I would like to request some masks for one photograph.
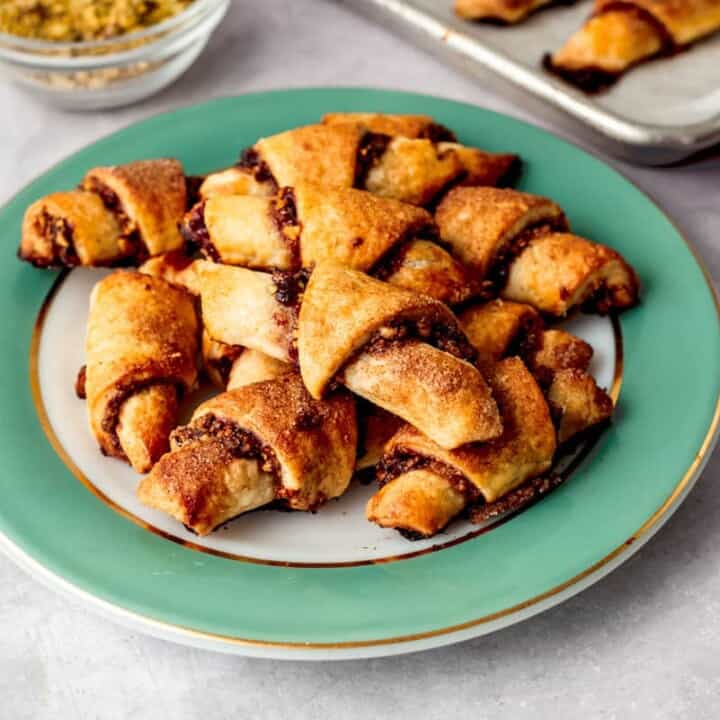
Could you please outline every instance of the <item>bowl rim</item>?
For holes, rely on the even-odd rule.
[[[111,48],[119,42],[129,42],[145,40],[156,35],[166,36],[173,31],[190,23],[191,28],[220,6],[229,4],[229,0],[194,0],[184,10],[160,22],[139,30],[99,40],[63,42],[51,41],[0,32],[0,53],[6,48],[17,55],[48,52],[59,53],[69,51],[70,55],[62,58],[64,62],[70,63],[74,60],[87,62],[88,57],[83,55],[83,51]],[[103,56],[108,57],[114,54],[110,52]],[[53,56],[49,55],[47,60],[51,60]]]

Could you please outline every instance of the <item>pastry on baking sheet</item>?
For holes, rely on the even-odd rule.
[[[559,49],[545,57],[543,62],[547,69],[588,92],[597,92],[613,84],[620,76],[633,67],[656,57],[672,55],[700,39],[720,29],[720,3],[714,0],[595,0],[593,12],[583,26]]]
[[[545,399],[540,388],[520,359],[509,358],[499,362],[488,373],[488,379],[501,412],[503,431],[499,437],[485,442],[476,442],[451,450],[442,448],[417,429],[407,425],[400,429],[388,444],[378,472],[381,488],[368,502],[366,511],[368,519],[384,527],[396,528],[411,538],[428,537],[440,531],[468,505],[480,503],[493,503],[529,479],[545,472],[550,468],[556,447],[556,434]]]
[[[364,189],[378,195],[422,206],[431,204],[450,187],[463,182],[477,184],[503,184],[507,178],[515,177],[519,160],[513,154],[491,153],[457,144],[450,134],[441,134],[442,140],[431,139],[414,128],[399,130],[412,122],[393,116],[372,115],[367,120],[371,128],[356,119],[338,118],[328,123],[304,126],[261,139],[245,152],[235,168],[208,175],[200,191],[201,196],[207,199],[213,195],[238,193],[265,196],[272,195],[278,188],[310,182],[325,186]],[[382,127],[386,132],[373,131],[371,127]],[[393,128],[397,134],[387,134]]]
[[[138,264],[148,257],[179,249],[184,243],[177,227],[186,209],[188,196],[182,165],[172,158],[138,161],[118,166],[94,168],[88,172],[78,190],[50,194],[34,203],[26,210],[19,253],[20,258],[40,267],[89,265],[104,266]]]
[[[542,8],[560,4],[567,5],[571,4],[576,0],[455,0],[454,8],[457,15],[462,18],[469,20],[490,22],[510,25],[520,22],[533,12]]]
[[[322,400],[313,399],[305,389],[298,373],[287,373],[275,379],[250,384],[221,394],[202,404],[195,412],[189,424],[174,431],[171,440],[172,450],[164,455],[138,486],[138,497],[143,503],[170,514],[195,533],[204,535],[240,514],[275,501],[292,510],[314,510],[328,500],[342,495],[348,486],[355,467],[357,436],[355,401],[347,391],[338,389]]]
[[[450,448],[469,442],[496,437],[502,430],[496,404],[482,375],[472,363],[474,354],[454,315],[440,302],[335,265],[320,265],[314,270],[306,287],[299,313],[297,339],[298,360],[304,382],[313,397],[321,397],[334,381],[339,381],[355,393],[420,428],[442,446]]]
[[[192,296],[183,289],[156,278],[135,272],[117,271],[98,282],[92,292],[86,342],[86,361],[84,387],[91,429],[104,454],[126,460],[139,472],[146,472],[168,447],[168,436],[175,425],[180,394],[194,386],[197,378],[198,320]]]
[[[637,302],[639,289],[637,277],[629,264],[613,249],[572,234],[568,230],[567,220],[561,208],[549,199],[508,189],[474,187],[453,189],[440,204],[435,215],[441,238],[457,257],[476,272],[486,294],[531,305],[547,315],[562,317],[575,308],[581,307],[588,312],[604,313],[626,309]]]

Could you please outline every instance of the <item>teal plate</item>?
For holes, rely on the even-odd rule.
[[[537,128],[470,105],[415,94],[363,89],[308,89],[264,93],[223,99],[154,117],[107,137],[65,160],[25,188],[0,213],[5,261],[0,264],[0,298],[5,310],[0,455],[0,547],[41,579],[111,617],[146,632],[185,643],[249,655],[317,659],[386,655],[451,643],[509,625],[557,603],[596,581],[635,552],[665,521],[689,491],[711,450],[717,425],[720,372],[720,337],[716,299],[706,275],[678,230],[644,194],[601,161]],[[38,271],[14,259],[23,213],[28,203],[52,191],[73,187],[89,167],[159,156],[178,156],[190,173],[200,173],[230,164],[239,150],[261,136],[318,120],[322,113],[341,109],[430,114],[456,131],[462,142],[494,150],[519,152],[526,164],[519,188],[551,196],[565,208],[577,233],[618,248],[637,269],[643,282],[643,303],[621,317],[624,352],[623,390],[615,422],[571,479],[539,504],[489,532],[442,550],[397,561],[342,567],[305,567],[245,562],[192,550],[130,521],[81,485],[45,437],[28,382],[28,358],[38,313],[55,279],[54,273]]]

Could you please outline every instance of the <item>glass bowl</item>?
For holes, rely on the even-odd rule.
[[[230,0],[196,0],[182,12],[162,22],[139,31],[99,41],[75,42],[50,42],[0,33],[0,70],[18,85],[56,106],[71,110],[89,110],[127,105],[152,95],[178,78],[198,57],[230,5]]]

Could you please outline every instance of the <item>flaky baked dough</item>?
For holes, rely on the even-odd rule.
[[[296,317],[295,310],[278,302],[276,298],[276,288],[271,274],[232,266],[207,262],[201,266],[199,276],[203,322],[211,338],[227,344],[253,348],[282,361],[289,360],[292,335]]]
[[[402,245],[394,256],[390,256],[387,269],[381,267],[379,277],[389,283],[436,299],[449,305],[455,305],[465,302],[479,291],[479,287],[468,270],[442,247],[434,242],[421,239],[413,239]]]
[[[584,305],[587,310],[603,314],[613,310],[619,311],[634,306],[638,297],[638,281],[634,271],[619,253],[607,247],[568,233],[549,233],[532,239],[525,249],[511,263],[506,284],[501,293],[504,298],[529,304],[547,314],[559,317],[565,316],[572,308]]]
[[[478,20],[495,21],[508,24],[515,24],[526,18],[532,12],[545,6],[552,4],[555,0],[455,0],[454,8],[457,15],[467,20]]]
[[[558,439],[560,443],[565,443],[586,430],[609,419],[613,411],[613,404],[611,399],[595,382],[589,374],[578,368],[567,368],[556,371],[546,395],[558,429]]]
[[[605,246],[563,231],[567,224],[562,209],[549,199],[508,189],[486,188],[457,188],[449,193],[438,207],[436,218],[441,238],[464,263],[476,271],[485,291],[492,294],[498,292],[502,298],[528,304],[546,314],[561,317],[577,306],[601,314],[630,307],[637,302],[639,287],[634,271],[618,252]]]
[[[172,159],[154,159],[132,162],[124,165],[94,168],[88,172],[82,184],[83,188],[92,191],[100,185],[108,188],[116,195],[119,202],[119,210],[128,219],[128,227],[124,228],[125,233],[136,229],[145,249],[150,256],[178,249],[184,245],[178,227],[186,208],[187,202],[186,181],[180,161]]]
[[[543,390],[551,409],[551,416],[557,428],[559,443],[565,443],[591,427],[610,418],[613,410],[612,400],[587,371],[594,351],[587,342],[560,328],[545,328],[541,318],[529,305],[499,300],[467,308],[460,316],[461,323],[468,337],[478,351],[482,366],[487,367],[508,354],[519,354]]]
[[[497,408],[482,376],[473,365],[422,341],[404,337],[393,341],[398,326],[410,324],[431,332],[433,328],[461,334],[456,319],[443,303],[376,280],[358,272],[330,264],[322,264],[313,271],[305,291],[298,321],[298,358],[304,382],[313,396],[321,397],[333,379],[338,379],[359,395],[418,426],[445,447],[456,447],[461,444],[497,436],[501,430]],[[378,334],[390,341],[370,350],[362,350]]]
[[[364,112],[347,112],[343,113],[328,113],[323,116],[322,121],[324,125],[350,124],[360,126],[370,132],[394,136],[400,136],[415,139],[419,138],[437,141],[442,140],[454,140],[454,134],[446,127],[437,123],[431,116],[419,114],[391,114]]]
[[[394,527],[427,536],[439,531],[452,517],[463,509],[472,496],[450,478],[455,476],[472,485],[486,503],[493,502],[530,478],[549,470],[556,447],[556,437],[547,404],[537,383],[519,358],[509,358],[497,363],[487,376],[501,412],[504,433],[496,439],[468,445],[451,450],[443,449],[414,427],[406,425],[388,442],[384,462],[388,467],[395,456],[420,456],[431,463],[421,469],[426,472],[411,482],[402,479],[405,473],[389,481],[369,500],[366,511],[368,519],[384,527]],[[403,492],[397,492],[394,485],[399,479]],[[412,493],[412,502],[405,500],[406,493]],[[432,474],[432,481],[428,480],[427,473]],[[459,503],[459,495],[463,496],[463,502]]]
[[[713,0],[596,0],[593,14],[565,45],[544,60],[548,68],[585,89],[591,91],[602,89],[633,66],[660,55],[668,54],[720,29],[720,4]]]
[[[138,496],[142,502],[170,514],[199,534],[207,534],[220,524],[241,513],[277,499],[293,510],[313,510],[327,500],[341,495],[347,488],[354,470],[357,439],[357,424],[354,399],[344,390],[337,391],[321,401],[313,400],[306,391],[298,374],[291,372],[273,380],[251,384],[219,395],[203,404],[194,413],[189,428],[201,427],[203,419],[210,416],[230,428],[236,427],[251,434],[263,449],[263,458],[240,457],[234,451],[233,440],[221,432],[203,434],[182,444],[180,432],[173,435],[173,450],[162,458],[138,487]]]
[[[267,165],[278,186],[294,186],[303,181],[314,182],[331,187],[352,187],[354,183],[357,149],[364,132],[363,128],[352,124],[343,124],[332,126],[326,126],[317,124],[297,128],[275,135],[260,139],[254,146],[260,157]]]
[[[193,299],[185,290],[154,277],[134,272],[117,271],[101,280],[92,291],[86,341],[86,396],[91,429],[104,454],[129,460],[138,472],[145,472],[167,447],[168,430],[174,423],[177,410],[177,393],[192,388],[197,379],[198,321]]]
[[[292,189],[285,189],[275,198],[262,198],[247,196],[217,196],[205,201],[204,217],[210,240],[220,260],[225,263],[260,269],[277,268],[283,270],[312,267],[319,262],[329,260],[366,272],[395,246],[434,226],[432,216],[423,209],[349,188],[331,188],[303,181]],[[287,202],[293,202],[296,221],[288,226],[278,222],[278,214]]]
[[[484,279],[498,255],[512,239],[529,228],[543,224],[558,228],[567,228],[567,221],[561,208],[549,198],[513,190],[487,187],[462,187],[451,190],[438,206],[435,217],[439,228],[441,240],[451,247],[454,254],[466,265],[474,270]]]
[[[118,241],[121,229],[114,215],[107,210],[99,197],[91,193],[76,190],[68,192],[57,192],[40,199],[28,207],[24,216],[21,240],[18,256],[38,267],[69,266],[77,265],[96,266],[111,265],[121,260],[125,253]]]
[[[208,199],[213,196],[224,195],[235,195],[270,196],[274,195],[277,189],[273,182],[258,181],[253,173],[247,168],[234,166],[223,170],[211,173],[206,176],[199,189],[199,199]]]

